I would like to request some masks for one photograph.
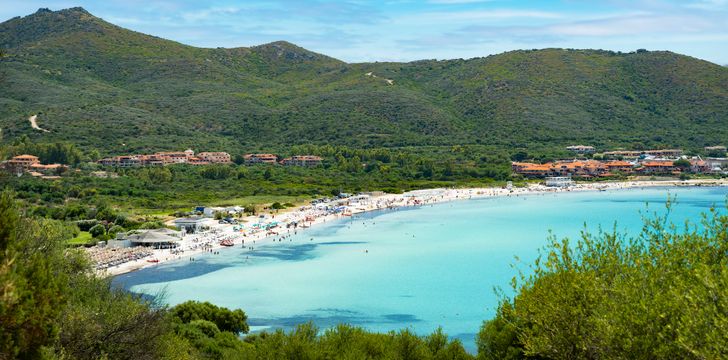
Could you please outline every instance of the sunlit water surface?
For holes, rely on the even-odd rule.
[[[678,197],[670,218],[677,224],[689,219],[699,220],[699,215],[715,204],[724,209],[728,188],[652,188],[597,192],[587,192],[466,200],[406,209],[373,212],[328,223],[299,232],[292,239],[258,246],[252,252],[239,246],[220,250],[220,255],[195,255],[196,261],[191,263],[188,258],[116,277],[114,281],[130,291],[153,295],[165,288],[167,302],[174,304],[193,299],[246,310],[252,328],[257,330],[273,327],[287,328],[311,320],[323,328],[339,323],[359,325],[371,330],[386,331],[408,327],[419,333],[428,333],[440,326],[452,337],[461,339],[469,351],[475,350],[474,338],[483,320],[493,317],[498,300],[493,288],[502,288],[506,294],[512,294],[509,284],[517,270],[512,268],[518,256],[522,264],[517,267],[525,271],[546,241],[550,229],[558,237],[577,237],[586,223],[589,229],[617,227],[619,231],[637,234],[642,226],[641,216],[656,211],[664,213],[664,204],[669,195]]]

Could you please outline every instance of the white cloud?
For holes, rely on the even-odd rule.
[[[648,33],[666,33],[695,32],[710,29],[713,25],[704,19],[690,16],[633,16],[635,17],[617,18],[610,18],[599,20],[580,22],[560,24],[549,26],[542,30],[552,34],[564,36],[590,36],[599,37],[625,35],[636,35]]]
[[[428,25],[440,23],[461,23],[467,21],[492,20],[532,19],[559,19],[565,15],[555,12],[532,10],[500,9],[494,9],[492,10],[454,11],[426,12],[398,17],[396,20],[403,23],[408,22],[417,23],[421,25]]]

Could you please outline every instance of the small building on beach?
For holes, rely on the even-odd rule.
[[[117,234],[117,238],[114,240],[109,240],[107,245],[110,247],[119,247],[121,248],[139,246],[146,246],[158,248],[169,248],[176,247],[181,239],[181,235],[179,231],[164,228],[162,229],[134,230],[124,233]]]
[[[175,226],[184,233],[195,233],[202,230],[206,227],[205,223],[207,219],[202,217],[190,217],[188,218],[181,218],[174,220]]]
[[[574,183],[571,177],[565,176],[562,176],[558,177],[546,177],[545,180],[545,185],[548,187],[568,187],[573,185]]]

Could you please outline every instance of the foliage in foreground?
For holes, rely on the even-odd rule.
[[[480,359],[548,358],[553,359],[601,359],[624,358],[657,359],[715,359],[728,358],[728,217],[712,210],[702,220],[699,226],[686,224],[682,229],[667,223],[668,214],[646,221],[641,236],[628,238],[613,231],[593,235],[585,232],[574,246],[567,240],[560,241],[552,240],[545,254],[535,263],[531,276],[520,275],[520,286],[514,280],[515,298],[502,300],[495,319],[485,322],[477,338]]]

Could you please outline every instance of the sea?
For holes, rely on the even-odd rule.
[[[218,250],[219,254],[197,254],[194,262],[187,257],[115,277],[113,283],[135,293],[162,297],[162,301],[172,305],[189,300],[208,301],[221,306],[244,309],[253,332],[282,328],[291,329],[297,324],[312,321],[323,330],[343,322],[374,331],[385,332],[408,328],[419,334],[428,334],[439,327],[452,338],[460,339],[468,351],[475,352],[475,337],[484,321],[493,317],[502,296],[512,296],[511,280],[521,272],[526,273],[550,237],[576,239],[585,230],[592,232],[616,230],[629,236],[637,236],[642,228],[643,218],[666,215],[666,200],[672,201],[668,220],[682,226],[687,220],[698,224],[702,214],[714,207],[725,213],[728,187],[670,187],[539,194],[461,200],[401,209],[368,212],[299,230],[289,238],[257,245],[251,250],[238,246]]]

